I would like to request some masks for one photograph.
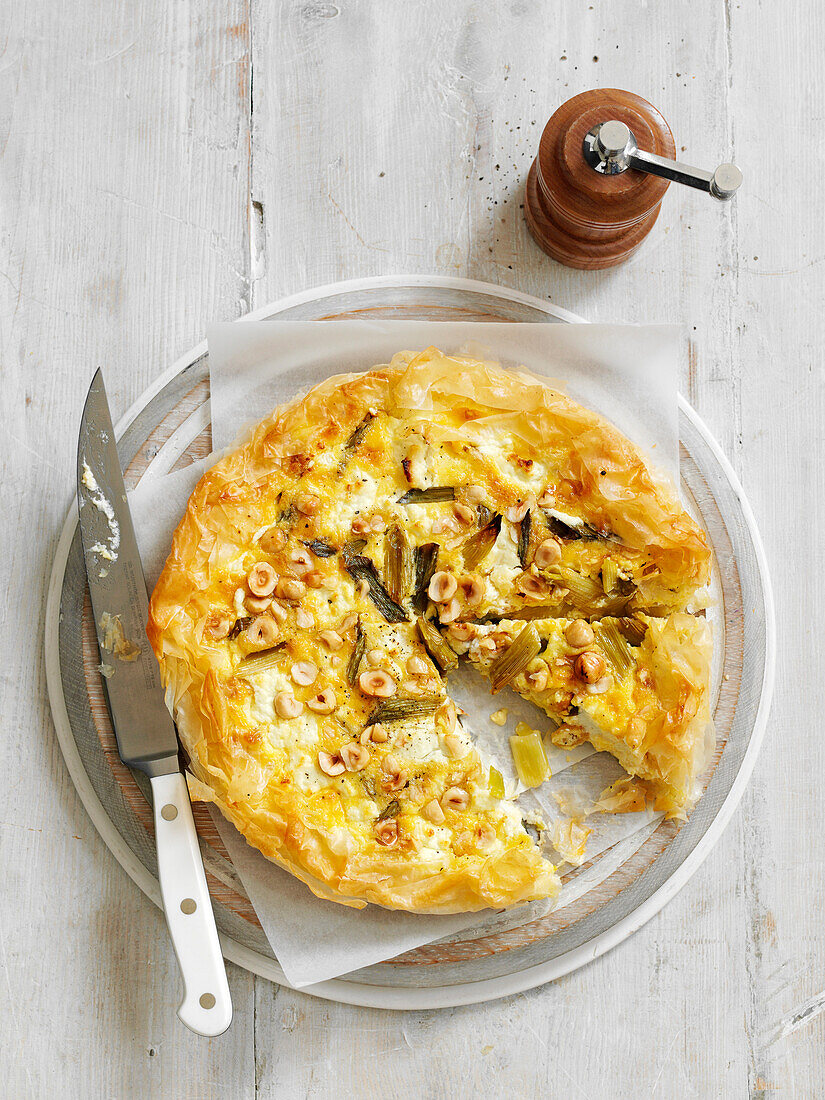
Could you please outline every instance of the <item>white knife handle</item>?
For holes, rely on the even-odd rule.
[[[151,778],[160,886],[167,923],[183,979],[185,991],[178,1013],[182,1022],[194,1032],[207,1036],[218,1036],[229,1027],[232,1017],[231,997],[201,857],[185,777],[178,771]]]

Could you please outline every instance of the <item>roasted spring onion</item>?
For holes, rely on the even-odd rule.
[[[394,602],[399,603],[410,594],[414,580],[415,564],[412,550],[404,530],[399,524],[393,523],[385,532],[384,553],[384,572],[387,590]]]
[[[619,629],[627,640],[632,646],[637,646],[641,644],[647,632],[647,624],[641,620],[633,617],[623,617],[616,620],[619,628]]]
[[[511,736],[510,741],[511,750],[516,769],[520,780],[525,787],[532,788],[540,785],[551,775],[541,735],[534,731],[527,734]]]
[[[378,816],[377,821],[382,821],[392,817],[396,817],[400,810],[400,803],[396,800],[391,800],[384,808]]]
[[[366,650],[367,639],[359,618],[357,625],[355,645],[347,665],[346,672],[347,682],[351,685],[355,683],[360,665]]]
[[[505,788],[502,774],[494,767],[490,766],[489,770],[488,787],[491,796],[496,798],[503,799],[505,795]]]
[[[567,566],[558,565],[551,573],[552,578],[569,590],[571,601],[578,607],[585,609],[589,606],[596,603],[605,595],[600,583],[592,578],[586,576]]]
[[[240,663],[235,674],[244,677],[266,671],[276,667],[282,656],[280,651],[284,644],[283,642],[274,647],[245,657]]]
[[[431,578],[436,570],[439,548],[438,543],[425,543],[415,549],[415,571],[413,605],[416,611],[421,615],[426,610],[428,599],[427,591]]]
[[[347,541],[341,549],[341,556],[346,559],[358,554],[367,546],[367,540],[362,538],[358,538]]]
[[[528,510],[519,525],[519,531],[517,547],[519,560],[523,569],[527,568],[527,561],[530,539],[531,526],[532,522],[531,511]]]
[[[494,659],[490,667],[489,676],[493,693],[497,692],[509,683],[520,673],[525,671],[533,659],[537,657],[541,649],[541,641],[534,625],[528,623],[517,636],[507,650]]]
[[[500,515],[496,514],[484,527],[468,538],[464,545],[463,552],[465,568],[469,571],[473,571],[487,556],[494,546],[500,532],[502,520]]]
[[[337,553],[336,548],[322,539],[305,540],[303,544],[317,556],[321,558],[327,558],[333,556]]]
[[[616,589],[619,579],[619,571],[618,564],[612,559],[608,557],[603,560],[601,570],[602,586],[605,593],[609,595]]]
[[[381,613],[387,622],[393,623],[409,621],[407,611],[392,599],[380,578],[373,562],[367,557],[356,554],[345,558],[345,567],[356,584],[363,580],[367,582],[369,589],[369,597]]]
[[[477,517],[477,522],[476,524],[479,529],[486,527],[493,519],[495,515],[492,509],[483,504],[479,504],[476,509]]]
[[[233,640],[238,637],[243,630],[253,622],[252,617],[239,617],[235,622],[228,636],[229,640]]]
[[[444,703],[444,698],[440,696],[423,696],[415,698],[402,698],[394,697],[381,702],[371,714],[369,720],[369,724],[382,723],[403,720],[410,718],[432,714]]]
[[[600,530],[583,520],[575,523],[570,523],[560,518],[550,511],[545,511],[544,515],[551,533],[558,538],[568,541],[583,539],[592,540],[619,541],[609,532]]]
[[[372,413],[367,413],[362,420],[356,427],[344,444],[341,460],[339,464],[339,470],[343,470],[352,454],[357,448],[367,431],[374,417]]]
[[[627,640],[622,633],[617,622],[611,619],[602,619],[598,624],[594,624],[598,645],[613,668],[619,680],[623,679],[626,674],[635,668],[636,663],[634,653]]]
[[[419,635],[430,655],[443,671],[454,668],[458,664],[456,655],[444,639],[437,627],[423,616],[419,616],[416,620]]]
[[[434,486],[422,489],[415,488],[408,490],[402,497],[398,498],[397,503],[402,505],[432,503],[455,500],[455,487],[449,486]]]

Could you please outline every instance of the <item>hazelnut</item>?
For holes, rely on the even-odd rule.
[[[307,701],[307,705],[310,710],[317,714],[331,714],[335,709],[337,701],[333,687],[327,687]]]
[[[267,597],[272,595],[278,579],[274,568],[266,562],[257,562],[249,572],[246,579],[247,585],[251,594],[257,597]]]
[[[602,694],[609,690],[612,685],[612,677],[608,674],[601,677],[593,683],[587,683],[586,690],[588,694],[597,695]]]
[[[256,648],[267,648],[273,646],[279,637],[279,630],[274,619],[266,615],[260,615],[246,628],[244,635],[247,641]]]
[[[398,822],[393,818],[389,818],[376,823],[375,828],[376,841],[384,847],[391,847],[395,846],[398,840]]]
[[[434,824],[439,825],[443,823],[445,819],[445,815],[438,801],[434,799],[422,807],[421,812],[422,816]]]
[[[517,582],[518,589],[527,597],[533,599],[544,599],[548,594],[546,582],[540,577],[533,576],[531,573],[525,572],[520,575]]]
[[[468,751],[468,747],[461,736],[455,733],[448,733],[444,739],[445,747],[452,758],[460,758],[466,755]]]
[[[325,575],[319,570],[313,570],[303,576],[304,581],[310,588],[317,589],[323,587],[325,582]]]
[[[527,671],[524,675],[529,689],[536,692],[542,692],[546,689],[548,681],[549,673],[548,667],[542,663],[542,666],[531,671]]]
[[[214,640],[221,640],[227,637],[232,627],[233,621],[232,615],[228,612],[213,612],[206,620],[204,627],[204,633],[210,638]]]
[[[541,569],[548,569],[558,564],[562,557],[562,549],[560,543],[554,538],[547,538],[540,543],[535,552],[534,561],[537,567]]]
[[[256,597],[247,595],[243,602],[244,608],[253,614],[259,614],[265,611],[270,607],[272,600],[270,596],[262,597]]]
[[[419,656],[411,656],[406,662],[406,670],[409,675],[414,676],[427,676],[431,671],[431,666],[425,659]]]
[[[351,527],[351,531],[353,534],[361,536],[369,533],[371,529],[370,521],[368,519],[358,516],[352,522]]]
[[[369,526],[371,531],[379,533],[385,531],[387,526],[385,519],[380,514],[372,517]]]
[[[266,553],[274,554],[283,549],[287,541],[286,533],[275,525],[263,533],[259,541],[260,548]]]
[[[446,790],[439,802],[443,811],[451,810],[455,812],[460,812],[466,810],[469,804],[469,793],[460,787],[451,787]]]
[[[536,505],[536,499],[533,494],[529,494],[523,500],[519,500],[516,504],[509,507],[506,511],[506,518],[513,523],[517,523],[524,519],[528,511],[531,511]]]
[[[448,734],[452,733],[456,729],[457,715],[456,707],[451,699],[446,699],[438,708],[436,712],[436,718],[443,726]]]
[[[384,726],[379,723],[374,724],[366,727],[362,733],[359,739],[362,745],[366,745],[370,741],[374,743],[387,743],[389,735]]]
[[[374,667],[380,666],[384,658],[384,653],[381,649],[373,648],[368,651],[366,655],[367,662]]]
[[[314,682],[318,674],[318,668],[312,661],[298,661],[293,664],[290,671],[291,678],[297,684],[301,686],[309,686]]]
[[[384,790],[389,791],[397,790],[403,787],[407,781],[407,773],[401,767],[394,755],[388,754],[382,762],[382,768],[383,776],[381,785]]]
[[[294,504],[297,511],[306,516],[314,516],[319,510],[321,503],[320,498],[313,494],[307,494],[295,499]]]
[[[300,599],[306,594],[306,585],[300,580],[285,578],[281,578],[277,583],[275,589],[275,593],[278,598],[295,601]]]
[[[440,606],[439,611],[439,619],[441,623],[446,624],[452,623],[458,618],[461,613],[461,605],[458,599],[453,597],[449,602]]]
[[[458,585],[465,601],[469,607],[474,607],[481,603],[484,595],[484,584],[482,580],[473,574],[464,574],[459,578]]]
[[[288,692],[284,691],[277,694],[274,700],[274,707],[276,715],[283,719],[291,719],[300,715],[303,710],[303,704],[297,700]]]
[[[308,551],[299,547],[295,547],[290,551],[289,558],[290,568],[299,578],[303,578],[306,573],[310,572],[313,568],[314,563]]]
[[[593,643],[595,638],[595,634],[589,623],[581,619],[576,619],[569,623],[565,630],[565,638],[569,645],[575,648],[583,648]]]
[[[455,502],[453,505],[453,511],[457,519],[466,526],[473,524],[476,518],[474,510],[466,504]]]
[[[344,762],[339,754],[331,754],[321,751],[318,755],[318,766],[323,773],[329,776],[336,776],[342,774],[346,769]]]
[[[436,603],[446,603],[454,597],[458,587],[458,583],[454,575],[445,571],[438,571],[432,575],[427,591],[430,598]]]
[[[472,504],[477,504],[486,499],[487,491],[483,486],[473,484],[466,487],[463,494],[466,500]]]
[[[470,640],[473,630],[471,625],[463,622],[454,622],[448,626],[448,633],[454,640],[462,642]]]
[[[287,618],[287,610],[275,600],[271,600],[269,609],[271,614],[279,624],[283,624]]]
[[[304,609],[299,607],[296,612],[296,626],[302,629],[308,629],[314,627],[315,623],[315,619],[311,613]]]
[[[395,694],[396,684],[388,672],[380,669],[373,669],[361,673],[358,680],[360,689],[365,695],[383,698],[389,697]]]
[[[325,647],[332,652],[336,652],[342,648],[343,644],[343,640],[338,632],[332,630],[325,630],[320,633],[319,638]]]
[[[359,744],[344,744],[340,751],[341,758],[348,771],[360,771],[370,762],[370,754],[368,750]]]
[[[604,676],[605,670],[605,662],[599,654],[591,650],[587,650],[576,657],[574,664],[574,670],[577,677],[587,684],[594,684]]]

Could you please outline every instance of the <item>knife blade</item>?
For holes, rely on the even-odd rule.
[[[93,378],[82,415],[77,458],[77,486],[81,536],[107,700],[121,759],[149,776],[152,792],[159,879],[165,915],[186,988],[178,1016],[192,1031],[211,1036],[223,1033],[232,1021],[232,1005],[185,779],[179,767],[176,729],[165,703],[158,665],[147,638],[148,598],[101,370]]]
[[[101,372],[97,372],[92,382],[82,416],[78,452],[78,500],[81,529],[91,600],[111,715],[122,761],[152,776],[179,770],[177,733],[164,700],[157,662],[147,639],[148,598]]]

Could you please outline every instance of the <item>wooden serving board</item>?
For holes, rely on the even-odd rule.
[[[586,875],[587,889],[573,894],[571,903],[532,918],[528,911],[486,929],[475,929],[417,949],[353,976],[353,981],[379,987],[455,988],[451,983],[484,981],[563,957],[635,913],[668,884],[694,849],[709,842],[716,820],[742,770],[748,750],[735,726],[745,720],[737,712],[746,651],[742,588],[734,539],[739,536],[723,515],[728,505],[720,503],[683,438],[683,489],[706,521],[720,568],[724,649],[715,714],[718,737],[716,754],[704,780],[715,788],[685,823],[661,822],[604,852],[580,868],[569,870],[565,883]],[[211,453],[208,374],[202,348],[171,371],[166,386],[153,396],[129,425],[131,458],[123,472],[128,489],[147,476],[179,469]],[[301,295],[280,316],[301,319],[432,317],[441,320],[568,320],[548,305],[475,284],[467,292],[440,296],[430,287],[417,295],[413,279],[395,303],[382,288],[377,305],[370,305],[370,295],[356,297],[357,308],[335,309],[335,295],[322,302]],[[253,908],[240,883],[206,805],[193,807],[215,912],[223,933],[238,942],[243,964],[273,977],[278,970]],[[80,672],[100,756],[110,773],[135,828],[144,836],[146,852],[153,848],[153,820],[146,781],[120,762],[106,704],[88,593],[82,611]],[[340,999],[349,1000],[346,979],[326,984],[341,989]],[[734,732],[737,748],[728,753],[730,731]],[[151,871],[151,858],[140,857]]]

